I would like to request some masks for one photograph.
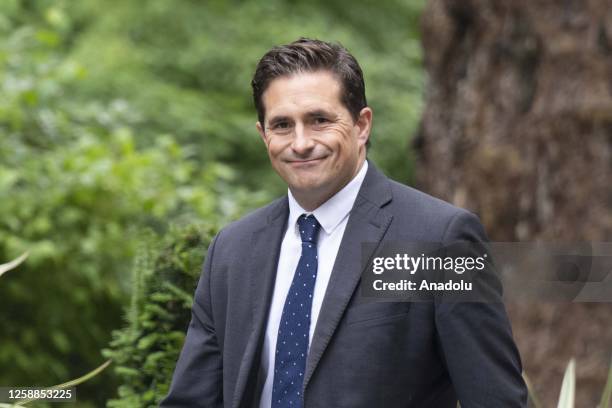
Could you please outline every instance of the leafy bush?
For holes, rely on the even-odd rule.
[[[203,258],[215,229],[192,225],[172,230],[166,238],[161,250],[155,250],[158,246],[152,238],[145,240],[136,258],[132,271],[132,288],[131,303],[126,317],[128,325],[123,329],[114,332],[110,348],[103,353],[107,357],[113,359],[117,376],[122,380],[118,392],[120,398],[109,401],[108,406],[116,408],[149,407],[158,406],[161,398],[167,394],[170,381],[179,352],[182,346],[189,321],[193,295],[203,262]]]
[[[0,202],[0,256],[5,258],[29,248],[31,253],[29,261],[18,274],[7,275],[0,291],[0,319],[4,322],[0,362],[0,383],[43,385],[74,377],[99,364],[101,347],[108,342],[111,330],[120,325],[121,307],[130,284],[126,274],[138,243],[138,228],[144,224],[163,232],[167,217],[180,218],[222,219],[231,216],[231,206],[222,206],[216,196],[223,187],[220,181],[227,177],[223,166],[211,163],[201,172],[185,156],[183,150],[169,138],[162,138],[148,149],[134,150],[129,133],[119,132],[103,140],[83,137],[76,143],[37,154],[26,149],[13,164],[9,152],[19,149],[3,149],[9,142],[5,140],[0,141],[0,155],[3,159],[0,171],[1,196],[11,198]],[[224,193],[225,200],[230,201],[230,193]]]
[[[104,370],[112,361],[108,360],[97,368],[78,378],[59,384],[47,388],[50,389],[61,389],[74,387],[85,382],[94,377]],[[19,266],[28,257],[29,253],[25,252],[19,257],[8,263],[0,264],[0,277],[5,273]],[[30,399],[21,399],[16,404],[8,403],[0,403],[0,407],[5,407],[10,408],[15,407],[39,400],[36,398],[32,398]]]

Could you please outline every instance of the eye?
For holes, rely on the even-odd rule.
[[[274,129],[287,129],[289,128],[289,124],[290,123],[282,121],[284,122],[278,122],[273,124],[271,128]]]
[[[329,120],[327,118],[323,117],[316,117],[314,120],[316,124],[324,124],[329,122]]]

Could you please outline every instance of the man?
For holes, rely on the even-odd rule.
[[[212,242],[195,295],[191,321],[169,393],[161,405],[169,407],[279,407],[334,408],[455,407],[458,400],[462,407],[526,407],[526,388],[521,376],[521,364],[501,298],[501,287],[492,285],[497,302],[365,302],[360,293],[361,243],[394,241],[450,243],[456,241],[485,242],[485,233],[475,215],[388,179],[365,159],[372,122],[372,110],[367,106],[362,72],[356,60],[342,46],[314,40],[304,39],[272,49],[259,61],[252,84],[258,119],[256,127],[266,146],[272,166],[288,186],[288,195],[223,228]]]

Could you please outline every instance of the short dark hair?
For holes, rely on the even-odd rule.
[[[259,121],[264,128],[265,108],[261,97],[271,82],[278,77],[287,76],[301,72],[312,72],[320,70],[328,70],[337,76],[341,83],[341,101],[349,111],[354,121],[358,121],[360,110],[367,106],[363,73],[356,59],[341,45],[302,37],[292,43],[275,47],[270,50],[262,57],[257,66],[251,83],[253,91],[253,98]]]

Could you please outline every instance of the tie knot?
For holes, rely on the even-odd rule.
[[[320,224],[313,214],[309,215],[302,214],[297,221],[301,237],[302,242],[316,243],[318,236],[318,232],[320,228]]]

